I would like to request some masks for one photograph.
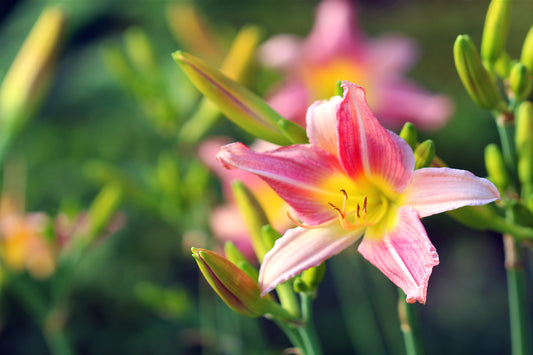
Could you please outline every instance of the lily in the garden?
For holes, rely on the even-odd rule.
[[[414,123],[419,129],[436,130],[445,125],[453,111],[453,105],[445,96],[432,94],[413,82],[405,78],[404,73],[416,62],[417,50],[412,41],[400,35],[389,35],[376,39],[368,39],[358,27],[354,6],[348,0],[324,0],[318,7],[314,26],[308,37],[304,40],[292,35],[280,35],[272,38],[261,47],[259,57],[265,65],[280,69],[287,74],[282,85],[274,89],[268,99],[270,105],[284,117],[304,125],[307,108],[312,102],[330,97],[335,94],[335,80],[348,80],[357,83],[365,88],[369,94],[369,105],[382,124],[390,128],[399,128],[407,121]]]
[[[261,153],[257,153],[240,143],[225,145],[218,154],[218,158],[226,168],[239,168],[260,176],[291,206],[290,217],[298,226],[287,231],[266,255],[260,269],[259,283],[263,296],[281,283],[322,262],[353,244],[365,235],[358,248],[359,252],[405,292],[408,302],[425,303],[428,281],[433,267],[439,263],[438,256],[419,218],[465,206],[487,204],[499,198],[499,192],[493,184],[466,171],[448,168],[425,168],[414,170],[415,160],[412,150],[404,140],[382,127],[367,105],[364,89],[347,81],[342,84],[345,96],[314,103],[307,111],[307,133],[310,144],[292,145]]]

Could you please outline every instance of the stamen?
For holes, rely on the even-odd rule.
[[[367,196],[364,197],[363,208],[363,210],[366,214],[367,212]]]
[[[345,214],[340,209],[331,203],[329,201],[328,204],[337,212],[338,212],[340,217],[345,218]]]
[[[310,225],[304,224],[296,220],[291,214],[289,208],[288,210],[287,208],[286,213],[289,219],[297,226],[307,229],[313,229],[322,228],[330,225],[336,222],[335,218],[331,220],[318,225]]]

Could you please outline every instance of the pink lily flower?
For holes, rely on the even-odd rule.
[[[284,117],[303,125],[307,108],[312,102],[330,97],[335,94],[335,80],[347,80],[365,87],[370,97],[369,105],[382,124],[390,128],[399,128],[408,120],[421,129],[434,130],[443,127],[453,112],[453,105],[446,97],[429,93],[416,84],[404,78],[403,74],[416,62],[416,47],[410,39],[396,35],[390,35],[374,40],[368,40],[358,28],[354,6],[347,0],[324,0],[318,7],[314,26],[309,36],[304,41],[293,35],[279,35],[266,42],[261,48],[259,57],[265,65],[281,69],[286,73],[286,79],[283,85],[274,90],[268,100],[270,105]]]
[[[366,101],[364,89],[349,82],[343,82],[344,98],[334,97],[328,101],[320,101],[313,104],[307,112],[307,133],[311,144],[293,145],[262,153],[256,153],[240,143],[228,144],[218,153],[218,158],[226,168],[239,168],[260,176],[290,205],[300,221],[292,218],[298,226],[287,231],[266,255],[260,270],[259,282],[263,296],[277,285],[320,263],[351,245],[364,235],[358,249],[360,253],[406,293],[408,302],[425,303],[428,281],[433,267],[439,263],[438,256],[419,218],[464,206],[486,204],[499,198],[498,189],[486,179],[477,177],[467,171],[448,168],[425,168],[414,170],[415,162],[412,150],[404,140],[382,127],[370,110]]]

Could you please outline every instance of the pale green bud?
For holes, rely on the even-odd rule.
[[[128,29],[125,33],[125,48],[127,56],[137,71],[137,72],[142,74],[152,80],[156,80],[159,78],[150,78],[157,70],[156,62],[153,49],[147,34],[141,29],[137,27]]]
[[[533,25],[529,30],[524,41],[521,54],[520,62],[528,69],[530,74],[533,75]]]
[[[313,267],[302,272],[302,274],[295,279],[293,286],[295,292],[313,292],[317,289],[321,282],[325,274],[326,268],[325,262],[316,267]]]
[[[418,169],[430,166],[435,156],[435,149],[436,151],[435,145],[433,141],[428,139],[417,146],[414,152],[415,160],[416,161],[415,165],[415,169]]]
[[[271,250],[274,245],[276,240],[280,238],[281,236],[282,235],[269,224],[266,225],[262,226],[261,230],[261,234],[263,242],[267,250]]]
[[[259,138],[281,145],[287,145],[291,143],[279,129],[279,121],[284,119],[273,110],[264,100],[219,71],[213,68],[198,58],[181,51],[173,52],[173,57],[196,87],[200,91],[217,105],[221,111],[231,120],[245,130]]]
[[[508,34],[511,11],[511,0],[492,0],[487,11],[483,33],[481,47],[481,56],[486,63],[494,64],[504,49]]]
[[[278,126],[284,135],[289,139],[292,144],[305,144],[309,142],[307,136],[306,130],[299,125],[291,121],[284,119],[278,120]]]
[[[417,142],[418,142],[418,133],[416,127],[410,122],[406,122],[402,128],[399,135],[402,138],[407,142],[413,151],[415,150]]]
[[[518,176],[519,180],[523,188],[527,187],[529,191],[533,186],[533,151],[524,151],[518,158],[518,168],[517,166]],[[532,190],[527,192],[533,192]]]
[[[531,92],[533,85],[533,78],[524,65],[520,63],[516,63],[513,67],[510,74],[509,81],[510,90],[511,89],[515,96],[515,100],[519,102],[527,98]]]
[[[232,185],[233,193],[240,212],[245,222],[247,229],[250,234],[251,241],[258,260],[262,261],[265,254],[270,248],[265,245],[261,233],[261,228],[265,225],[269,223],[265,214],[258,201],[249,190],[245,187],[243,183],[239,181],[235,181]]]
[[[454,46],[454,56],[456,68],[463,84],[470,96],[477,104],[486,109],[502,109],[504,104],[496,86],[482,63],[477,50],[474,44],[468,35],[459,35],[456,40]]]
[[[504,79],[509,77],[512,68],[516,62],[516,61],[512,60],[509,55],[505,52],[502,52],[502,53],[497,60],[494,65],[494,69],[498,76]]]
[[[486,146],[484,154],[485,158],[485,162],[486,168],[488,175],[489,180],[492,182],[501,190],[505,189],[509,185],[510,178],[504,162],[503,156],[500,149],[497,145],[492,143]]]
[[[516,125],[515,134],[515,141],[516,151],[519,156],[525,154],[530,151],[533,151],[533,103],[529,101],[523,101],[518,107],[516,111],[515,118]]]

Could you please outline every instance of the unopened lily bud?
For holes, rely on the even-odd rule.
[[[87,243],[91,242],[96,236],[104,230],[111,220],[117,209],[122,199],[122,189],[116,184],[111,183],[102,188],[101,190],[94,200],[88,212],[88,216],[90,223],[90,228]]]
[[[523,101],[518,107],[516,111],[515,118],[516,125],[515,136],[515,141],[516,151],[519,156],[525,154],[530,151],[533,151],[533,103],[529,101]]]
[[[413,151],[415,150],[417,142],[418,142],[418,133],[416,127],[410,122],[406,122],[403,126],[400,132],[400,137],[404,139],[409,145]]]
[[[518,165],[517,169],[518,173],[518,177],[521,184],[523,190],[526,191],[526,196],[533,192],[533,151],[528,152],[524,151],[518,158]]]
[[[295,292],[313,292],[317,289],[321,282],[325,274],[326,269],[325,262],[316,267],[313,267],[302,272],[302,274],[296,278],[293,285]]]
[[[487,11],[483,33],[481,47],[481,56],[483,60],[492,65],[498,58],[504,49],[508,34],[511,11],[511,0],[492,0]]]
[[[457,71],[465,88],[473,100],[482,107],[488,109],[494,109],[501,108],[504,104],[496,86],[489,74],[483,65],[477,50],[474,44],[468,35],[459,35],[456,40],[454,46],[454,58]]]
[[[533,75],[533,25],[529,30],[524,41],[521,54],[520,62],[528,69],[530,74]]]
[[[173,57],[196,87],[200,91],[217,105],[221,112],[225,114],[228,118],[245,130],[259,138],[281,145],[287,145],[291,143],[279,129],[278,122],[283,119],[280,115],[273,110],[264,100],[236,82],[228,77],[218,70],[213,68],[198,58],[181,51],[173,52]]]
[[[501,190],[505,189],[508,186],[510,179],[501,151],[497,145],[492,143],[486,146],[484,154],[485,158],[485,162],[486,168],[488,175],[489,180],[492,182]]]
[[[261,32],[259,28],[255,26],[244,26],[237,34],[226,57],[222,63],[221,72],[233,80],[241,82],[253,61],[256,48],[259,43],[261,36]]]
[[[210,285],[228,306],[235,311],[243,315],[253,317],[258,317],[267,313],[269,300],[260,297],[260,290],[258,284],[243,271],[230,261],[218,254],[207,250],[202,249],[192,248],[192,256],[196,261],[203,275]]]
[[[269,224],[262,226],[261,230],[261,234],[263,242],[266,247],[267,250],[271,250],[274,245],[275,241],[281,237],[281,234],[276,230]]]
[[[428,139],[417,146],[414,152],[415,160],[416,161],[415,165],[415,169],[418,169],[430,166],[435,156],[435,145],[433,141]]]
[[[529,95],[533,86],[533,78],[524,65],[520,63],[516,63],[513,67],[510,73],[509,81],[509,85],[515,97],[515,100],[519,102],[527,98]]]
[[[54,71],[54,65],[59,53],[65,31],[66,15],[61,7],[57,6],[45,9],[29,34],[3,81],[0,88],[0,128],[2,136],[0,144],[5,145],[13,133],[21,129],[31,116],[46,93]]]
[[[262,261],[264,256],[269,249],[264,243],[262,239],[261,231],[261,227],[269,223],[267,218],[259,203],[249,190],[245,187],[243,183],[239,181],[235,181],[232,185],[233,193],[240,212],[246,224],[252,243],[255,253],[259,261]]]
[[[145,76],[152,75],[157,71],[153,48],[147,35],[143,30],[137,27],[128,29],[125,33],[125,47],[127,56],[131,61],[138,73],[144,74]]]
[[[258,279],[258,270],[254,267],[231,241],[229,241],[224,244],[224,252],[227,259],[233,263],[243,271],[251,278],[255,281],[259,280]]]
[[[499,77],[504,79],[509,77],[512,68],[516,62],[515,60],[514,62],[506,52],[502,52],[502,53],[495,63],[494,65],[494,69],[496,73]]]

